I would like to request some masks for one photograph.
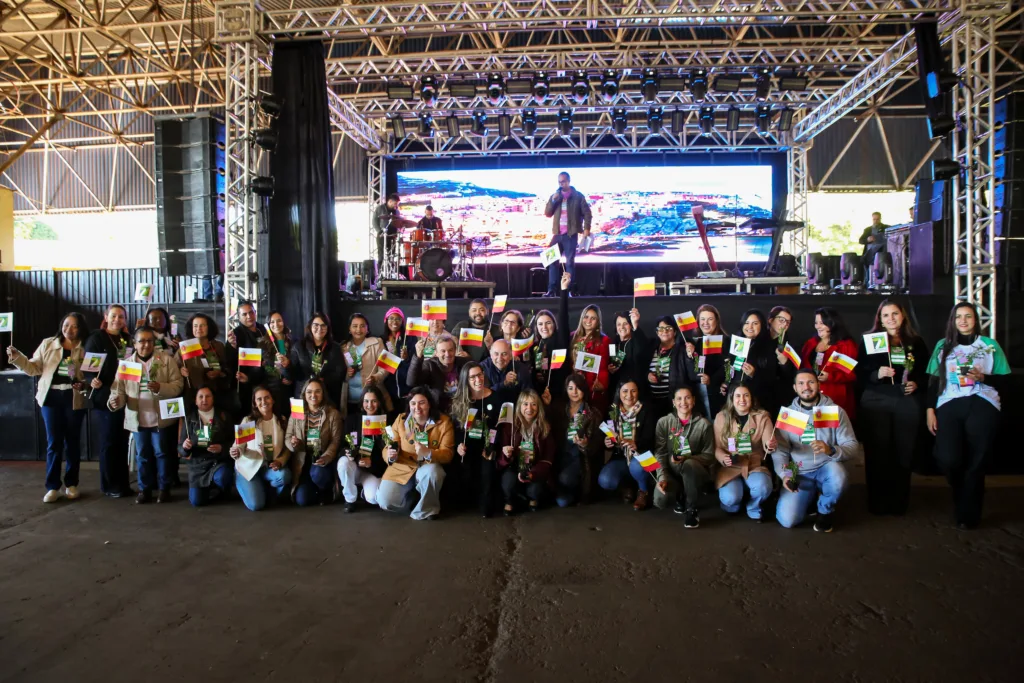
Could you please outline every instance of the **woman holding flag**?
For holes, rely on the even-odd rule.
[[[724,349],[729,349],[729,334],[722,328],[720,312],[713,305],[702,305],[697,310],[696,316],[700,335],[685,343],[685,369],[686,383],[697,388],[696,398],[703,406],[709,420],[713,420],[725,402],[725,398],[718,388],[724,383],[725,371],[725,362]]]
[[[549,491],[551,474],[555,450],[555,443],[550,426],[545,417],[543,405],[539,396],[533,389],[522,391],[517,401],[511,425],[507,425],[499,431],[499,458],[498,465],[502,490],[505,498],[504,515],[511,516],[515,511],[516,501],[526,498],[530,512],[536,512]]]
[[[654,478],[642,465],[636,456],[652,451],[655,445],[655,432],[658,416],[640,401],[636,382],[630,381],[619,386],[617,403],[612,407],[609,422],[603,423],[602,430],[605,434],[604,447],[612,451],[612,457],[599,472],[598,483],[601,488],[608,491],[616,491],[628,473],[635,481],[639,489],[633,507],[635,511],[643,511],[649,507],[649,495],[654,483]],[[628,503],[632,494],[627,490],[625,499]]]
[[[100,449],[100,465],[101,489],[105,496],[115,498],[131,495],[127,454],[128,438],[124,426],[124,411],[109,411],[107,404],[120,360],[124,359],[132,344],[132,337],[127,330],[126,311],[123,306],[112,304],[106,311],[100,329],[91,333],[85,343],[85,351],[104,358],[100,371],[92,376],[88,397],[91,403],[93,424],[98,426]]]
[[[195,408],[189,411],[184,420],[183,427],[180,431],[178,451],[181,456],[188,460],[189,482],[189,501],[195,507],[203,506],[230,493],[233,486],[234,469],[229,450],[233,442],[233,426],[226,412],[215,409],[215,395],[208,385],[195,392]]]
[[[680,357],[684,355],[684,347],[677,343],[677,329],[674,319],[668,315],[657,319],[655,330],[657,339],[650,345],[646,380],[651,407],[658,418],[670,413],[672,405],[672,392],[676,387],[671,385],[672,368],[679,365]]]
[[[638,309],[634,308],[629,311],[620,311],[615,313],[615,328],[617,336],[615,344],[615,352],[611,354],[611,343],[609,347],[609,375],[612,386],[616,389],[626,382],[633,381],[639,386],[644,383],[648,370],[650,341],[640,326],[640,314]]]
[[[495,436],[500,424],[499,419],[502,406],[514,397],[514,393],[504,386],[495,391],[488,384],[486,374],[480,364],[469,360],[462,368],[459,377],[458,388],[451,404],[451,417],[455,431],[456,454],[448,468],[454,479],[455,497],[464,505],[475,499],[482,517],[490,517],[493,511],[493,496],[497,482],[497,475],[495,455],[498,449]]]
[[[532,357],[535,387],[546,387],[540,392],[546,406],[550,406],[553,398],[561,398],[563,379],[568,368],[552,368],[551,361],[552,352],[556,350],[564,350],[568,348],[568,288],[571,283],[571,276],[567,273],[563,273],[557,315],[546,309],[540,310],[534,318],[532,325],[532,334],[535,340]],[[551,391],[552,384],[556,389]]]
[[[749,387],[760,406],[770,417],[774,417],[778,410],[778,399],[775,385],[779,366],[775,353],[776,347],[770,336],[768,324],[763,312],[754,308],[745,312],[741,318],[742,335],[740,340],[730,339],[730,356],[726,359],[725,372],[728,394],[732,394],[732,389],[736,386],[743,385]],[[745,354],[740,356],[739,349],[742,345]],[[737,343],[744,340],[745,344]]]
[[[385,332],[382,338],[385,351],[399,358],[401,362],[397,371],[385,378],[384,387],[391,399],[393,406],[393,411],[397,409],[397,400],[405,395],[408,388],[406,380],[409,365],[408,361],[415,348],[416,337],[405,333],[406,320],[405,315],[399,307],[392,307],[384,315]]]
[[[778,363],[776,388],[777,398],[777,405],[782,406],[789,405],[795,397],[793,386],[796,372],[800,365],[800,357],[787,341],[788,333],[792,325],[793,315],[790,309],[784,306],[774,306],[769,313],[768,320],[770,335],[776,346],[775,355]]]
[[[286,465],[285,450],[285,419],[278,416],[273,395],[267,387],[259,386],[253,390],[251,411],[240,426],[251,423],[255,430],[254,437],[242,444],[234,443],[228,451],[235,462],[235,486],[245,506],[253,512],[265,508],[268,496],[281,497],[291,484],[292,476]]]
[[[183,340],[178,349],[176,359],[185,382],[184,396],[188,407],[195,405],[197,392],[207,386],[224,405],[228,405],[233,399],[229,394],[230,390],[229,378],[225,370],[228,366],[228,358],[224,344],[216,339],[219,333],[219,327],[215,321],[203,313],[196,313],[190,317],[186,324],[187,333],[192,337]]]
[[[370,384],[364,389],[361,405],[361,412],[350,411],[345,420],[346,445],[338,461],[337,470],[345,502],[344,509],[347,514],[357,510],[360,487],[365,502],[376,507],[376,495],[381,479],[387,467],[382,455],[386,437],[387,416],[385,407],[388,399],[385,391],[378,385]]]
[[[569,350],[572,367],[576,368],[579,363],[591,391],[593,405],[603,411],[607,410],[609,402],[608,391],[610,381],[608,368],[610,339],[602,331],[601,309],[596,305],[587,305],[581,313],[577,329],[572,336]]]
[[[599,426],[603,416],[591,405],[589,389],[585,377],[575,372],[565,379],[566,415],[566,430],[556,430],[556,435],[565,433],[564,447],[558,448],[555,465],[557,471],[556,486],[556,502],[559,507],[567,507],[590,495],[593,472],[598,469],[594,464],[603,454],[603,440]]]
[[[746,506],[747,516],[758,523],[762,521],[762,505],[772,493],[772,482],[770,470],[762,464],[766,453],[774,450],[777,444],[773,434],[773,426],[771,418],[766,411],[760,408],[756,398],[746,384],[737,384],[731,387],[723,410],[719,412],[714,421],[715,447],[715,457],[720,466],[716,475],[716,484],[722,509],[729,514],[739,513],[746,492],[749,496]]]
[[[802,367],[811,367],[818,375],[821,392],[830,398],[844,409],[852,421],[856,417],[855,387],[856,377],[854,372],[857,362],[857,347],[837,310],[831,307],[816,308],[814,326],[818,337],[809,339],[801,349]]]
[[[292,346],[291,332],[279,311],[271,311],[267,318],[265,328],[267,332],[267,340],[271,343],[272,349],[268,357],[264,359],[264,369],[266,377],[266,386],[273,396],[274,408],[277,415],[287,419],[289,407],[289,400],[292,395],[291,380],[286,376],[290,362],[289,358]]]
[[[314,378],[320,379],[324,395],[323,399],[335,403],[341,400],[343,387],[346,380],[347,368],[341,348],[333,339],[330,320],[327,315],[321,312],[314,312],[310,317],[306,326],[303,339],[296,342],[291,351],[286,377],[293,382],[296,398],[304,398],[303,388],[307,381]]]
[[[311,506],[318,501],[321,506],[337,500],[340,490],[335,461],[343,447],[343,419],[338,411],[328,401],[324,380],[314,377],[306,381],[302,389],[303,412],[301,417],[296,416],[294,408],[286,429],[284,458],[292,473],[292,496],[295,503],[301,507]]]
[[[349,319],[349,339],[340,345],[346,364],[346,381],[342,386],[339,406],[343,418],[350,413],[359,415],[361,406],[363,389],[371,385],[382,385],[389,373],[377,365],[377,361],[384,347],[383,341],[379,338],[370,336],[369,321],[362,313],[352,313]],[[385,413],[392,410],[391,398],[385,393]]]
[[[61,497],[61,461],[66,456],[67,464],[63,480],[64,494],[70,501],[78,498],[81,428],[87,406],[87,400],[82,390],[85,384],[82,363],[85,353],[82,342],[88,335],[85,319],[80,313],[74,312],[64,317],[57,335],[42,341],[30,360],[12,345],[7,348],[8,361],[27,375],[39,377],[36,399],[41,410],[47,438],[45,492],[43,503],[54,503]]]
[[[883,300],[877,309],[872,329],[864,335],[858,350],[856,373],[859,389],[860,439],[864,447],[868,508],[872,514],[905,515],[909,501],[912,463],[922,429],[925,406],[927,374],[924,359],[928,352],[924,342],[915,330],[903,306],[893,301]]]
[[[664,509],[672,502],[675,514],[685,514],[684,523],[685,528],[695,528],[699,527],[698,503],[700,492],[708,480],[715,464],[714,430],[711,423],[695,411],[696,399],[692,387],[684,386],[675,390],[673,397],[674,411],[657,422],[655,436],[655,454],[661,464],[654,499],[655,508]]]

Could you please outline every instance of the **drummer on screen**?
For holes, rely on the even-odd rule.
[[[575,283],[575,258],[580,232],[585,239],[590,235],[592,216],[590,208],[584,195],[571,186],[569,174],[563,171],[558,177],[559,188],[549,199],[545,208],[545,215],[553,220],[551,245],[558,244],[565,259],[565,268]],[[545,296],[553,297],[557,295],[561,274],[561,266],[556,263],[548,267],[549,283]]]
[[[442,220],[435,216],[433,207],[430,205],[426,205],[424,216],[417,224],[417,230],[425,231],[426,239],[430,241],[444,241]]]

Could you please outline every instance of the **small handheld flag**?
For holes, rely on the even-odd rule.
[[[703,337],[702,343],[703,351],[703,355],[723,354],[723,335],[710,335]]]
[[[401,358],[384,350],[379,356],[376,362],[376,366],[385,370],[390,374],[395,374],[401,362]]]
[[[203,355],[203,351],[201,343],[196,337],[192,339],[187,339],[182,341],[179,348],[182,359],[187,360],[198,357]]]
[[[494,297],[494,302],[492,306],[492,314],[502,313],[504,311],[507,301],[507,295],[498,295]]]
[[[255,433],[256,431],[255,422],[247,422],[235,426],[235,439],[237,444],[243,444],[255,440]]]
[[[465,423],[464,430],[468,431],[472,426],[478,413],[478,408],[470,408],[467,412],[467,417]]]
[[[634,278],[634,298],[641,297],[652,296],[656,296],[656,290],[655,277],[646,277],[642,278]]]
[[[698,323],[691,311],[686,311],[686,312],[675,314],[674,318],[677,326],[682,333],[699,328],[698,327]]]
[[[532,335],[525,339],[512,338],[511,344],[514,355],[518,356],[523,354],[533,346],[534,338]]]
[[[412,337],[427,337],[429,333],[429,325],[425,318],[408,318],[406,325],[406,335]]]
[[[541,264],[546,268],[559,261],[561,254],[559,246],[556,244],[549,247],[541,252]]]
[[[840,424],[839,410],[839,406],[833,405],[827,406],[819,406],[814,409],[813,414],[813,425],[815,429],[824,428],[838,428]]]
[[[575,365],[575,369],[594,374],[600,373],[601,356],[584,352],[578,353]]]
[[[550,367],[552,370],[561,368],[567,358],[567,350],[565,349],[552,350],[550,362]]]
[[[6,313],[0,313],[0,332],[7,332],[9,333],[13,331],[13,312],[8,312]]]
[[[424,319],[429,320],[447,320],[447,300],[424,300],[422,303],[421,314]]]
[[[784,355],[796,368],[800,368],[800,356],[791,345],[787,342],[783,350]]]
[[[484,330],[468,327],[460,329],[459,342],[460,346],[474,346],[479,347],[483,345],[484,334]]]
[[[172,419],[177,419],[183,417],[185,413],[184,400],[181,398],[160,400],[160,417],[165,420]]]
[[[238,360],[239,366],[246,367],[260,367],[262,363],[262,348],[239,348],[238,353]]]
[[[362,418],[362,434],[365,436],[374,436],[381,435],[386,425],[387,415],[364,415]]]
[[[852,373],[857,364],[856,360],[843,354],[834,351],[826,364],[836,364],[846,372],[848,373]]]
[[[607,437],[613,441],[617,439],[614,427],[612,423],[608,421],[604,421],[599,426],[601,430]]]
[[[779,413],[775,428],[799,436],[803,433],[811,416],[805,413],[787,408],[783,408]]]
[[[290,401],[290,414],[292,418],[299,420],[305,420],[304,407],[304,403],[302,399],[292,398]]]
[[[505,423],[512,424],[513,419],[514,405],[510,402],[506,402],[501,405],[498,421],[498,423]]]
[[[153,299],[154,291],[153,285],[148,283],[139,283],[136,287],[134,297],[134,301],[143,301],[149,303],[151,303]]]
[[[863,336],[866,353],[870,355],[884,353],[889,353],[888,333],[884,331],[865,334]]]
[[[650,451],[641,453],[634,456],[645,471],[650,472],[656,471],[661,467],[660,463]]]
[[[96,373],[100,371],[106,358],[107,354],[105,353],[101,353],[87,352],[83,359],[81,370],[84,373]]]
[[[142,364],[124,360],[120,360],[117,370],[116,379],[131,382],[140,382],[142,375]]]
[[[744,337],[734,335],[731,337],[730,354],[735,356],[737,358],[746,358],[749,352],[750,344],[750,340]]]

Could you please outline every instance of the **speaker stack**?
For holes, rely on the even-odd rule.
[[[213,276],[222,272],[222,248],[224,243],[225,209],[225,132],[223,123],[206,113],[198,113],[193,115],[155,118],[155,162],[159,260],[161,276]]]
[[[995,212],[995,233],[998,244],[998,262],[1017,272],[1010,275],[1020,279],[1020,269],[1024,264],[1024,194],[1024,92],[1019,91],[1012,93],[997,101],[994,114],[995,130],[993,141],[995,159],[994,172],[996,183],[993,203]]]

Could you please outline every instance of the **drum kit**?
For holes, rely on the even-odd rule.
[[[381,269],[381,278],[391,280],[450,281],[469,281],[478,280],[472,275],[475,262],[475,249],[489,243],[489,237],[470,239],[465,239],[461,228],[447,240],[442,229],[421,229],[414,222],[399,218],[392,221],[399,230],[385,239],[385,255]]]

